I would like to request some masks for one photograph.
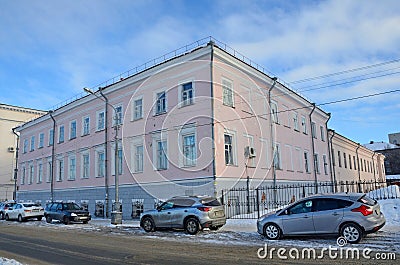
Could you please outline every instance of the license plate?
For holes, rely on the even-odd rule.
[[[220,217],[224,216],[224,215],[223,211],[216,211],[215,213],[215,217]]]

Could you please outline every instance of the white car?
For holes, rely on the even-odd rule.
[[[5,213],[5,218],[7,221],[12,219],[17,220],[20,222],[22,222],[29,219],[33,219],[35,218],[40,221],[43,218],[44,214],[44,208],[41,206],[35,203],[29,202],[31,203],[17,203],[11,207],[8,208]]]

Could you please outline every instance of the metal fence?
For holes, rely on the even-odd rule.
[[[255,188],[236,188],[222,191],[222,195],[221,200],[225,207],[227,218],[236,219],[255,219],[266,213],[279,209],[299,199],[318,193],[343,193],[360,192],[367,193],[371,197],[378,200],[400,198],[399,186],[394,185],[390,185],[390,182],[365,181],[363,182],[322,182],[317,184],[313,183],[271,185],[262,186]]]

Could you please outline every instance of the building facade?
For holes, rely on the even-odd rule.
[[[329,130],[329,137],[331,145],[331,150],[332,164],[334,179],[337,182],[361,182],[368,181],[384,182],[386,181],[385,174],[385,167],[384,165],[385,157],[382,153],[371,150],[339,134],[333,130]]]
[[[311,183],[332,181],[327,125],[330,115],[244,59],[210,41],[170,58],[99,88],[76,100],[18,128],[21,135],[21,142],[18,183],[19,188],[18,199],[45,202],[51,200],[65,200],[74,201],[86,207],[97,216],[107,216],[111,209],[117,186],[124,218],[135,217],[141,210],[152,208],[158,201],[177,195],[209,194],[221,197],[221,191],[227,188],[304,182]]]
[[[45,112],[37,110],[4,104],[0,104],[0,175],[0,201],[10,200],[13,199],[13,195],[15,187],[14,175],[14,171],[16,167],[16,158],[18,135],[14,134],[12,129],[18,125],[38,116],[43,115]]]

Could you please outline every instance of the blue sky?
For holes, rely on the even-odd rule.
[[[81,92],[83,87],[91,87],[145,62],[200,39],[211,36],[237,50],[279,77],[312,101],[319,104],[400,89],[400,60],[400,38],[400,6],[397,0],[372,1],[170,1],[91,0],[79,1],[16,0],[12,1],[0,0],[0,103],[46,110],[63,101]],[[321,106],[325,111],[333,113],[328,127],[357,142],[388,141],[387,133],[400,132],[400,92]],[[365,69],[301,82],[297,81],[358,68],[370,65]]]

